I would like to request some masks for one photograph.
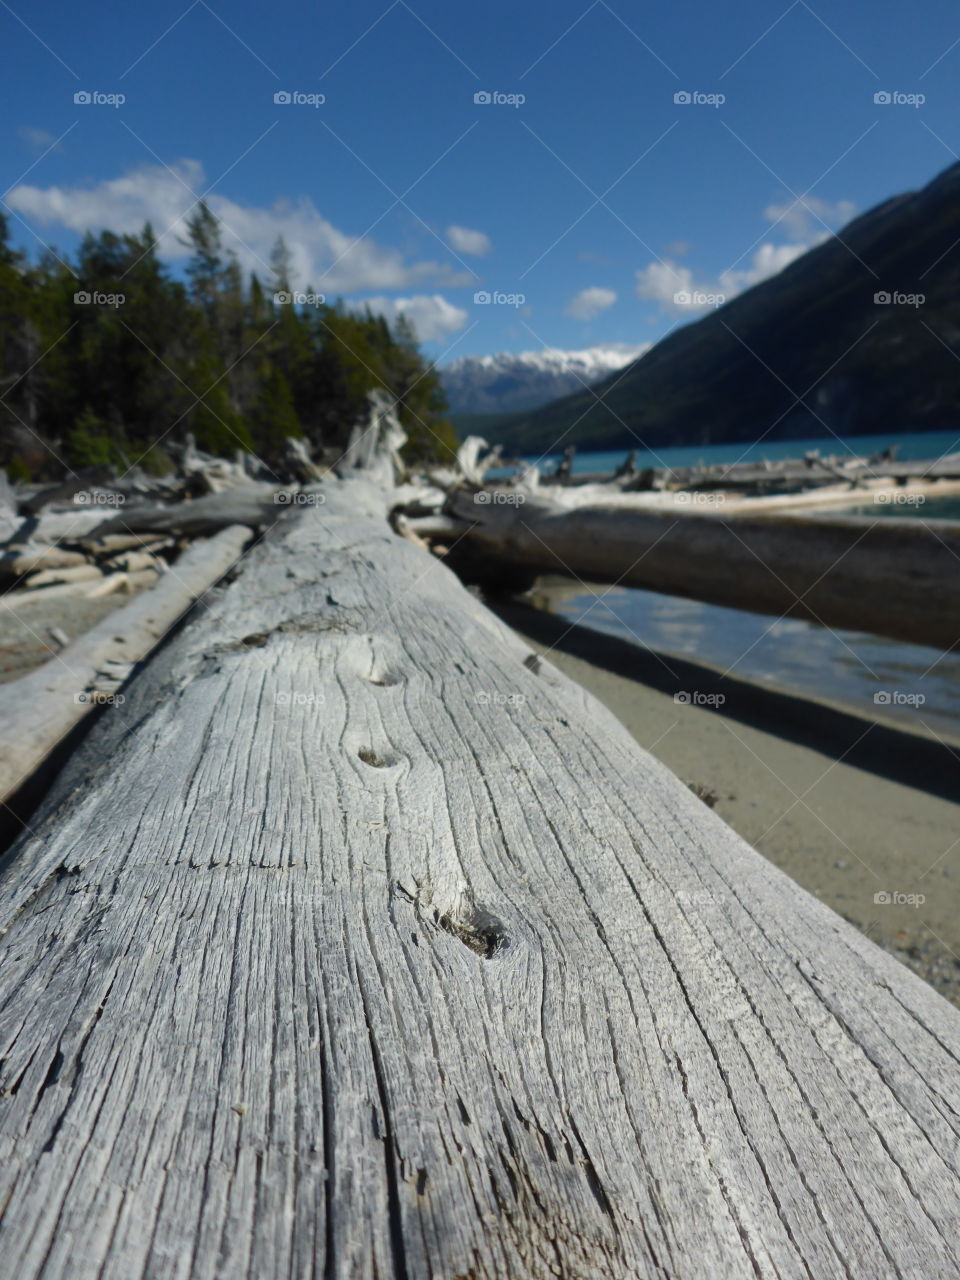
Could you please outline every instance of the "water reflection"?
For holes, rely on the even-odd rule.
[[[960,737],[960,655],[849,631],[831,631],[799,619],[776,619],[642,590],[596,587],[596,596],[568,586],[565,590],[549,589],[554,612],[588,627],[645,645],[664,653],[690,658],[750,680],[851,707],[873,718],[892,720],[904,726]]]

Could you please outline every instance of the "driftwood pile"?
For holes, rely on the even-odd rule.
[[[126,685],[127,704],[106,710],[0,871],[0,1257],[16,1280],[278,1280],[323,1276],[330,1280],[743,1280],[955,1277],[960,1273],[960,1012],[764,860],[636,743],[613,717],[492,616],[438,560],[390,530],[388,511],[415,499],[374,462],[375,480],[328,477],[266,535],[174,640]]]
[[[294,493],[276,475],[264,479],[261,467],[241,459],[232,462],[199,452],[190,438],[178,452],[178,468],[173,476],[149,477],[135,469],[119,477],[95,468],[54,486],[17,493],[8,484],[0,487],[0,588],[5,608],[18,608],[54,594],[93,597],[151,585],[193,538],[209,536],[235,523],[260,528],[278,516],[278,507]],[[316,480],[321,470],[310,462],[301,441],[290,441],[290,480]]]
[[[485,584],[531,585],[540,573],[560,574],[584,581],[638,587],[777,617],[798,617],[827,627],[866,632],[947,650],[960,645],[960,522],[950,520],[827,513],[830,500],[850,501],[852,479],[812,493],[796,485],[794,494],[761,496],[717,492],[715,475],[700,488],[629,491],[620,480],[574,486],[542,479],[536,467],[488,484],[484,441],[471,437],[461,446],[457,470],[435,470],[398,498],[394,526],[451,559],[465,575]],[[960,492],[960,485],[948,479],[928,479],[914,486],[893,486],[878,474],[866,490],[878,505]]]
[[[589,473],[572,471],[577,447],[569,445],[558,465],[544,477],[550,484],[573,486],[604,482],[625,492],[659,491],[671,488],[708,491],[735,491],[754,495],[791,493],[835,486],[839,482],[849,489],[869,488],[874,482],[899,485],[934,480],[960,480],[960,452],[929,460],[898,460],[896,446],[871,456],[821,454],[819,450],[808,451],[802,458],[680,466],[637,466],[636,449],[629,452],[621,466],[612,473]],[[499,458],[488,467],[500,465]]]
[[[96,598],[121,591],[137,598],[71,643],[59,628],[46,628],[61,648],[47,663],[22,678],[0,686],[0,803],[8,801],[68,734],[94,708],[123,696],[117,692],[135,665],[146,657],[198,598],[230,570],[253,535],[276,521],[299,496],[299,481],[315,481],[326,469],[312,462],[301,440],[288,442],[288,465],[283,476],[265,475],[263,467],[243,456],[231,461],[203,454],[190,439],[178,453],[175,474],[152,478],[135,469],[120,477],[96,468],[54,486],[17,491],[3,478],[0,482],[0,610],[22,620],[29,631],[37,604]]]

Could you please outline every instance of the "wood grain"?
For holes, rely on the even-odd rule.
[[[323,505],[294,512],[246,558],[238,577],[134,680],[126,703],[104,715],[0,874],[0,1207],[0,1272],[22,1280],[350,1277],[459,1280],[622,1277],[906,1277],[923,1280],[959,1274],[960,1013],[760,857],[634,742],[613,717],[506,629],[433,558],[387,529],[383,493],[359,481],[328,482]]]

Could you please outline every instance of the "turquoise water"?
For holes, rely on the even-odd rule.
[[[805,452],[817,450],[824,456],[869,456],[894,445],[898,446],[898,458],[906,460],[929,459],[960,451],[960,425],[957,430],[899,435],[856,436],[838,439],[831,436],[814,440],[762,441],[755,444],[734,444],[667,448],[653,452],[637,449],[637,467],[690,466],[700,463],[711,464],[801,458]],[[577,453],[572,469],[575,474],[612,471],[622,463],[629,449],[613,451]],[[536,463],[544,469],[557,462],[561,454],[524,459]]]
[[[960,655],[904,644],[856,632],[833,632],[798,619],[775,619],[640,590],[598,587],[558,605],[558,612],[583,625],[645,645],[665,655],[673,654],[706,663],[750,680],[844,705],[870,716],[956,738],[960,737]],[[862,457],[898,443],[900,459],[929,459],[960,450],[960,431],[898,436],[853,437],[843,442],[825,440],[667,450],[646,459],[638,453],[638,465],[678,465],[797,457],[810,448],[840,455],[847,451]],[[851,510],[883,517],[960,518],[960,498],[943,498],[916,505],[851,504]],[[582,472],[610,470],[624,460],[624,451],[580,455],[573,470]]]
[[[910,494],[900,496],[900,500],[881,502],[870,500],[841,507],[831,505],[828,510],[832,514],[845,514],[868,515],[872,517],[914,517],[929,520],[937,519],[960,520],[960,495],[949,497],[927,498],[923,495]]]
[[[640,590],[598,586],[556,606],[556,612],[581,625],[646,646],[666,656],[675,655],[698,661],[745,679],[848,707],[872,718],[896,722],[904,727],[960,739],[960,656],[850,631],[831,631],[798,619],[777,619]],[[958,762],[958,793],[960,789],[960,766]]]

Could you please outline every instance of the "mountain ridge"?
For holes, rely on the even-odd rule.
[[[438,369],[451,412],[456,415],[474,415],[530,410],[604,377],[622,368],[650,345],[644,344],[605,343],[578,350],[564,350],[552,348],[516,353],[503,352],[480,356],[463,356]]]
[[[713,312],[671,333],[630,365],[604,378],[590,391],[580,390],[535,410],[519,413],[502,425],[499,438],[511,451],[544,453],[571,444],[590,449],[692,445],[771,439],[812,438],[903,430],[935,430],[960,420],[960,164],[955,164],[917,191],[896,195],[856,217],[838,233]],[[901,300],[922,295],[916,306]]]

